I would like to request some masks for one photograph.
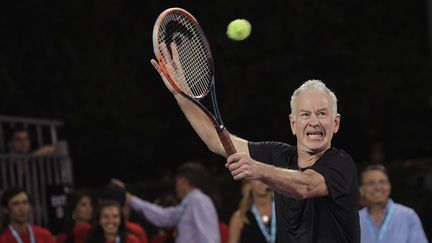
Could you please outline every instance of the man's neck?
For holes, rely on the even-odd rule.
[[[385,214],[385,210],[387,203],[386,201],[386,203],[370,205],[368,208],[368,210],[374,221],[376,225],[380,225],[382,222],[384,218]]]
[[[27,223],[20,223],[12,222],[11,224],[13,227],[18,233],[19,234],[25,233],[27,231],[28,227],[29,224]]]
[[[191,186],[187,186],[186,188],[185,186],[183,193],[184,191],[183,195],[182,199],[181,197],[182,200],[186,197],[195,189],[197,188]]]
[[[323,155],[326,150],[324,150],[314,154],[312,154],[306,151],[302,151],[298,150],[298,165],[300,169],[306,168],[311,166]]]

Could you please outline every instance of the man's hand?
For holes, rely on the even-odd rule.
[[[264,168],[263,164],[259,162],[254,160],[248,155],[244,153],[235,153],[228,157],[225,166],[230,170],[232,175],[235,180],[248,179],[260,179],[262,176]]]
[[[115,184],[116,185],[125,189],[126,189],[126,186],[124,182],[116,178],[111,178],[111,183]],[[130,192],[126,191],[126,196],[125,205],[129,205],[131,200],[132,194]]]
[[[189,93],[193,92],[189,90],[183,69],[181,65],[180,58],[178,52],[177,47],[175,43],[171,43],[170,47],[171,49],[172,57],[167,47],[162,42],[161,47],[161,51],[166,60],[165,67],[169,73],[171,78],[176,80],[170,80],[178,84],[185,84],[181,85],[183,92]],[[161,64],[155,60],[151,58],[151,63],[161,77],[164,83],[170,92],[174,95],[178,93],[178,92],[173,86],[168,79],[168,78],[162,70],[161,68]]]
[[[152,59],[150,61],[153,66],[159,74],[161,77],[165,85],[172,94],[175,95],[177,92],[169,82],[167,78],[163,72],[162,71],[159,64],[156,60]]]
[[[116,178],[111,178],[111,183],[112,183],[122,188],[126,188],[126,186],[124,182]]]

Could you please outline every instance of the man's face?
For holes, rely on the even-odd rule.
[[[382,171],[376,170],[372,170],[365,172],[362,176],[362,184],[360,188],[360,193],[366,200],[369,205],[379,205],[386,204],[391,192],[391,185],[386,175]]]
[[[29,136],[27,131],[18,131],[14,133],[14,134],[11,141],[9,141],[9,151],[12,153],[22,154],[26,154],[30,152],[30,143]]]
[[[333,134],[338,131],[340,122],[340,115],[338,114],[334,115],[334,108],[330,98],[325,92],[317,90],[307,90],[298,95],[294,104],[294,108],[293,115],[290,115],[290,121],[292,133],[297,137],[297,146],[299,150],[312,154],[315,154],[324,151],[330,147]]]
[[[176,190],[176,194],[178,198],[183,199],[181,198],[185,197],[186,191],[187,179],[185,177],[181,176],[177,176],[176,179],[176,185],[175,183]]]
[[[29,223],[29,221],[30,207],[27,194],[25,192],[21,192],[10,199],[8,203],[8,207],[6,211],[6,212],[9,216],[10,223],[21,224]]]

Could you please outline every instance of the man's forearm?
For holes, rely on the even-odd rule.
[[[214,126],[212,122],[208,117],[198,106],[188,99],[184,97],[180,94],[176,94],[175,97],[181,109],[185,115],[187,119],[195,131],[211,151],[218,154],[222,156],[226,156],[225,152],[219,139],[218,135]]]
[[[276,167],[271,165],[260,163],[260,170],[262,171],[260,176],[260,180],[266,184],[271,188],[276,191],[284,195],[295,198],[302,199],[319,196],[323,196],[327,194],[327,187],[326,189],[324,178],[315,171],[310,170],[303,172],[295,170],[288,169]]]
[[[141,213],[152,223],[157,226],[162,227],[175,227],[178,222],[178,218],[180,211],[178,207],[172,207],[164,208],[146,201],[132,195],[130,202],[130,206],[132,209]]]

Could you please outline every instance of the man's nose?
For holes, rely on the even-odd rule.
[[[314,114],[313,113],[310,117],[309,121],[309,125],[314,126],[315,126],[319,125],[319,121],[318,117]]]

